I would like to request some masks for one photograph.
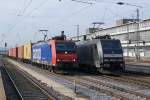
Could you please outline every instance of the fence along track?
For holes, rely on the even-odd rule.
[[[54,100],[54,98],[52,99],[52,97],[50,96],[40,88],[39,88],[37,84],[32,81],[31,79],[27,79],[27,76],[23,75],[23,73],[11,66],[12,67],[7,68],[9,67],[7,66],[8,67],[4,66],[3,67],[7,73],[12,82],[18,93],[21,99],[23,100]]]

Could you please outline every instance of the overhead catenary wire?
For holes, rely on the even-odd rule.
[[[100,0],[102,1],[96,0],[70,0],[72,1],[81,3],[90,4],[90,5],[98,3],[111,3],[116,4],[116,2],[106,1]],[[58,1],[62,1],[64,0],[60,0]]]
[[[30,0],[27,5],[22,8],[24,9],[21,9],[17,15],[18,16],[19,16],[23,15],[30,6],[32,4],[32,0]],[[26,1],[27,0],[25,0],[25,1]],[[24,3],[25,3],[25,2],[24,1]]]
[[[104,3],[117,4],[117,2],[108,1],[100,0],[81,0],[83,1],[79,0],[70,0],[73,1],[84,3],[93,4],[100,3]],[[109,12],[113,14],[113,15],[119,17],[123,17],[121,16],[117,13],[115,13],[111,11]],[[104,20],[105,14],[106,12],[104,12],[104,14],[102,18],[102,20]],[[106,11],[109,9],[107,7]],[[128,3],[127,2],[127,4],[128,4]]]
[[[20,19],[17,18],[16,20],[18,21],[12,25],[7,31],[8,32],[12,31],[15,27],[23,21],[27,16],[24,16],[25,11],[26,13],[27,8],[29,8],[30,4],[31,6],[32,0],[29,0],[31,1],[27,4],[29,5],[25,7],[25,10],[23,10],[23,13],[18,15],[18,16]],[[32,12],[33,14],[33,11],[39,9],[41,6],[42,8],[42,4],[43,5],[49,0],[44,0],[46,1],[42,1],[40,4],[27,14],[25,14],[29,16]]]
[[[71,0],[73,1],[81,3],[89,4],[92,5],[93,3],[92,2],[88,2],[81,0],[83,1],[79,0]]]
[[[39,9],[40,7],[41,9],[41,5],[42,6],[49,0],[45,0],[43,1],[36,7],[27,14],[28,15],[32,14],[34,11]],[[20,23],[25,19],[25,17],[28,17],[23,15],[23,14],[20,15],[24,17],[23,18],[22,18],[13,25],[9,30],[9,32],[12,30]],[[97,2],[104,3],[102,2],[107,3],[114,3],[114,2],[102,1],[94,0],[92,0],[90,1]],[[79,11],[71,13],[69,16],[66,17],[70,17],[79,13],[81,11],[77,12]],[[26,12],[27,8],[29,8],[28,6],[25,11],[24,9],[23,12],[23,13]],[[29,2],[28,5],[30,4]],[[73,1],[75,0],[71,0]],[[33,0],[31,0],[31,1],[32,1]],[[115,3],[115,4],[116,4],[117,3]],[[85,8],[86,8],[86,7],[85,6]],[[88,7],[87,6],[87,8],[88,8]],[[83,7],[83,9],[84,9],[84,8]],[[117,16],[118,16],[118,15],[117,14]],[[61,18],[61,20],[62,20],[62,19]],[[63,18],[63,20],[64,20],[64,19]]]
[[[26,7],[25,6],[24,4],[25,4],[27,0],[24,0],[23,4],[21,8],[19,10],[17,3],[16,6],[16,15],[17,15],[22,12],[22,7]],[[0,44],[1,42],[1,46],[3,42],[6,42],[4,38],[5,38],[5,33],[1,34],[1,36],[2,38]],[[14,28],[14,24],[11,24],[12,25],[7,31],[6,33],[10,32],[8,30],[10,30],[13,26]],[[15,18],[16,21],[18,18]],[[16,36],[18,36],[17,33]],[[10,24],[9,24],[9,25],[10,25]]]
[[[89,6],[85,6],[78,10],[69,14],[66,16],[64,17],[66,18],[62,18],[58,20],[53,22],[52,24],[51,22],[52,25],[58,22],[59,22],[59,23],[69,19],[70,18],[75,15],[80,14],[80,11],[81,13],[84,9],[85,10],[89,9],[92,5],[87,5]]]
[[[16,26],[17,25],[22,22],[20,21],[23,21],[22,18],[20,18],[21,15],[25,15],[24,14],[30,6],[32,2],[32,0],[30,0],[25,7],[24,5],[22,9],[21,8],[17,15],[16,17],[18,17],[14,20],[17,21],[13,24],[11,26],[7,31],[6,33],[8,33],[13,30]],[[20,40],[21,38],[20,36],[19,33],[16,33],[16,38],[17,36]],[[24,4],[26,0],[23,2]],[[16,42],[17,42],[17,41],[16,40]]]
[[[22,22],[25,18],[26,17],[28,16],[33,13],[33,11],[37,10],[38,9],[44,5],[48,0],[44,0],[46,1],[42,1],[40,4],[27,14],[26,13],[27,16],[22,16],[22,18],[21,18],[14,24],[13,25],[8,31],[9,32],[13,30],[16,26]],[[68,18],[72,16],[80,13],[81,11],[86,9],[90,7],[89,6],[85,6],[87,7],[84,7],[80,9],[79,10],[72,13],[65,17],[67,17]],[[63,20],[65,19],[61,19],[59,20]],[[90,4],[90,6],[91,6],[91,5]],[[21,16],[20,15],[20,17],[21,17]]]
[[[23,4],[22,2],[23,6],[22,4],[21,7],[17,9],[17,15],[19,15],[22,11],[24,8],[26,4],[27,0],[23,0]],[[17,4],[16,6],[18,6]],[[18,11],[18,9],[19,9],[19,10]]]
[[[26,10],[28,8],[28,6],[30,6],[30,4],[31,4],[32,0],[29,1],[28,5],[26,7],[25,4],[26,4],[27,0],[24,0],[23,3],[22,7],[19,10],[18,5],[16,5],[17,9],[16,9],[17,11],[16,11],[17,14],[16,14],[17,16],[22,13],[23,10],[23,14]],[[14,26],[16,25],[16,23],[13,24],[11,24],[10,28],[7,31],[6,33],[8,33],[13,28],[14,28]],[[13,20],[18,20],[18,17]],[[1,37],[5,37],[5,34],[3,34],[4,36],[1,36]],[[3,38],[1,42],[3,41],[4,42],[4,39]],[[17,34],[16,36],[18,36]],[[24,7],[22,8],[22,7]]]
[[[35,11],[39,9],[50,0],[44,0],[38,4],[35,8],[32,8],[34,9],[30,11],[27,15],[28,17],[30,15]]]
[[[20,9],[20,11],[17,15],[17,17],[15,20],[18,21],[13,24],[12,25],[7,31],[8,32],[9,32],[13,29],[14,29],[15,26],[20,23],[22,18],[20,19],[18,19],[18,17],[19,17],[24,14],[31,4],[32,2],[32,0],[30,0],[27,6],[24,7],[22,11]],[[25,2],[24,1],[24,3],[25,3]]]
[[[1,37],[0,44],[0,45],[4,45],[5,39],[5,34],[3,32],[0,37]]]
[[[90,8],[91,7],[93,6],[89,5],[87,6],[85,6],[78,10],[69,14],[66,16],[64,17],[66,18],[62,18],[56,21],[51,24],[52,25],[58,22],[60,22],[58,23],[65,21],[70,19],[68,18],[72,18],[71,17],[81,13],[81,12]],[[53,27],[55,27],[54,25]],[[50,25],[50,27],[51,27],[51,26]]]
[[[86,9],[90,7],[88,6],[82,8],[81,9],[70,14],[64,18],[61,19],[54,22],[54,23],[59,22],[59,23],[63,21],[67,20],[73,16],[80,13],[81,11]],[[113,15],[118,16],[120,15],[114,14],[112,11]],[[105,14],[105,12],[102,19],[104,20]],[[110,2],[113,3],[115,2]],[[91,5],[90,4],[90,6],[91,6]],[[53,25],[53,24],[52,23],[52,25]]]
[[[108,9],[109,8],[105,7],[104,13],[102,17],[102,19],[103,23],[105,21],[105,17],[108,10]]]
[[[92,1],[92,2],[88,2],[89,0],[83,0],[82,2],[81,0],[71,0],[71,1],[81,2],[81,3],[89,3],[89,4],[94,4],[93,2],[97,2],[97,3],[115,3],[116,4],[116,2],[110,2],[110,1],[99,1],[99,0],[90,0],[90,1]],[[42,5],[44,5],[48,0],[43,1],[36,7],[26,15],[29,15],[33,13],[33,11],[37,10],[37,9],[41,8]],[[14,27],[16,27],[16,26],[18,23],[21,23],[21,21],[19,21],[10,28],[9,31],[10,31],[15,28]],[[30,3],[28,5],[30,5],[30,3],[32,2],[32,0],[30,0]],[[26,10],[22,11],[25,12]],[[25,19],[24,17],[22,20]],[[27,9],[28,7],[25,8]],[[22,16],[24,16],[22,15]],[[86,2],[87,1],[87,2]],[[21,16],[21,15],[20,16]]]
[[[31,14],[34,13],[32,12],[42,7],[48,0],[45,0],[39,3],[33,10],[26,14],[27,16],[24,16],[25,13],[30,6],[31,6],[32,0],[30,0],[30,1],[27,6],[23,9],[22,13],[21,13],[17,15],[19,17],[15,20],[17,20],[16,23],[13,24],[7,31],[7,33],[11,32],[17,25],[23,22],[25,18]],[[16,32],[16,35],[20,40],[21,38],[18,32],[17,34]]]
[[[98,1],[97,0],[90,0],[90,1],[92,1],[92,2],[88,2],[89,0],[86,0],[88,3],[93,5],[96,4],[96,2],[98,2],[98,3],[113,3],[114,4],[115,3],[116,4],[116,2]],[[59,21],[63,21],[66,19],[68,20],[68,17],[70,17],[74,15],[78,14],[78,11],[71,14],[70,14],[70,16],[67,17],[65,17],[66,18]],[[108,8],[105,9],[106,11],[105,10],[103,16],[102,16],[102,20],[104,21],[105,20],[106,13],[108,11]],[[121,17],[119,14],[110,11],[114,16]],[[84,8],[83,6],[83,10],[89,7],[89,6],[86,7]],[[72,0],[73,1],[79,2],[77,0]],[[84,3],[85,0],[83,2],[80,3]],[[82,11],[82,10],[81,10]],[[79,11],[80,12],[80,11]]]

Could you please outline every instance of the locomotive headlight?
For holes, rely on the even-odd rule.
[[[104,59],[104,61],[109,61],[109,59]]]
[[[66,52],[65,50],[65,54],[68,54],[67,50]]]
[[[110,64],[104,64],[105,67],[110,67]]]
[[[125,65],[121,64],[119,65],[122,67]]]
[[[77,59],[73,59],[74,63],[76,60]]]
[[[57,59],[57,62],[61,61],[59,60],[61,59]]]

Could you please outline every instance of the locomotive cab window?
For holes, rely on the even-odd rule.
[[[106,49],[110,48],[113,49],[120,48],[121,50],[121,45],[119,41],[113,41],[109,40],[111,41],[107,40],[108,41],[103,40],[101,43],[103,48]]]
[[[74,43],[57,43],[56,45],[56,49],[57,53],[62,53],[66,52],[71,53],[75,53],[75,51],[76,47]]]

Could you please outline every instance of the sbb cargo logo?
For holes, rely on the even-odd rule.
[[[33,59],[41,59],[41,49],[33,49]]]

